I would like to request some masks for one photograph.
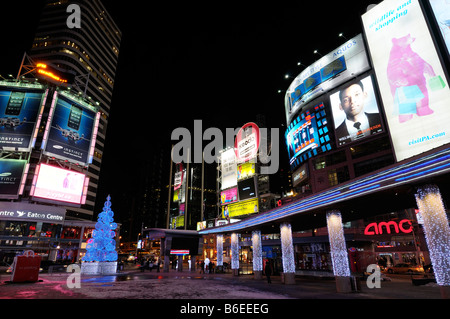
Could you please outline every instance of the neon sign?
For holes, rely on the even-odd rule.
[[[364,231],[364,235],[379,235],[383,234],[383,227],[385,228],[387,233],[390,234],[391,232],[391,226],[395,227],[394,228],[395,233],[397,233],[401,232],[406,234],[412,232],[412,224],[410,220],[404,219],[397,223],[394,221],[375,223],[371,223],[367,225]],[[405,227],[405,223],[409,225]]]
[[[37,73],[41,74],[54,80],[61,83],[66,83],[69,81],[66,79],[64,79],[60,77],[52,72],[44,69],[47,69],[47,65],[43,63],[36,63]]]

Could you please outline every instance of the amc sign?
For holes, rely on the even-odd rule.
[[[407,233],[411,233],[413,229],[411,221],[406,219],[404,219],[399,222],[398,223],[394,221],[375,223],[371,223],[367,225],[364,231],[365,236],[366,235],[379,235],[383,234],[383,227],[387,233],[390,234],[391,232],[391,227],[393,227],[396,234],[397,233],[401,232],[407,234]]]

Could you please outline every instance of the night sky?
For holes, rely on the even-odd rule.
[[[192,128],[194,119],[203,119],[203,131],[209,127],[239,127],[248,122],[256,120],[256,114],[265,114],[268,127],[279,128],[281,137],[285,132],[284,93],[279,94],[277,90],[286,90],[293,79],[286,80],[284,76],[288,73],[295,77],[307,66],[319,59],[320,55],[312,53],[316,48],[323,56],[346,41],[338,36],[341,31],[348,40],[362,32],[361,16],[372,1],[343,2],[339,1],[313,1],[305,6],[306,1],[286,2],[257,2],[252,5],[247,3],[211,2],[207,5],[198,4],[191,1],[180,4],[169,2],[155,4],[151,1],[105,1],[104,5],[123,33],[103,160],[97,204],[101,208],[107,193],[119,195],[126,186],[139,172],[138,159],[171,145],[171,132],[178,127]],[[0,11],[3,29],[0,65],[0,73],[4,76],[9,73],[16,75],[24,52],[30,48],[39,18],[42,1],[28,0],[24,1],[14,1]],[[283,143],[280,147],[281,161],[288,161]]]

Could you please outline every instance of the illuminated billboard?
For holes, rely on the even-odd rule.
[[[291,166],[292,169],[308,159],[321,153],[333,149],[330,134],[328,116],[323,103],[319,103],[310,110],[303,112],[295,119],[291,123],[285,133],[285,139]]]
[[[255,163],[247,162],[237,166],[237,177],[238,181],[244,179],[248,178],[255,175]]]
[[[289,125],[298,111],[306,104],[327,91],[342,84],[360,74],[370,69],[368,61],[363,39],[361,34],[359,34],[306,68],[299,74],[291,84],[288,89],[285,96],[285,108],[287,124]]]
[[[76,101],[64,94],[60,93],[55,95],[50,111],[49,117],[52,120],[47,122],[47,127],[44,136],[44,140],[41,147],[44,151],[44,154],[83,165],[92,163],[92,155],[94,150],[100,114],[94,107],[80,101]]]
[[[7,150],[29,151],[34,146],[47,94],[48,90],[39,89],[35,88],[31,85],[26,86],[19,83],[15,86],[10,85],[6,87],[0,86],[0,149]]]
[[[255,180],[254,178],[249,178],[249,179],[238,181],[239,200],[245,200],[251,198],[256,197],[256,193]]]
[[[450,111],[448,107],[450,103],[450,92],[446,78],[418,0],[386,0],[371,9],[362,16],[363,24],[370,51],[390,133],[397,162],[406,159],[450,142]]]
[[[236,187],[222,191],[221,194],[221,205],[233,203],[238,201],[238,192]]]
[[[331,106],[334,122],[334,126],[337,146],[342,146],[355,141],[359,141],[369,136],[382,132],[382,122],[375,94],[371,77],[367,76],[366,78],[356,81],[352,81],[344,86],[338,91],[330,95]]]
[[[30,193],[34,200],[42,199],[46,200],[76,204],[84,204],[86,197],[89,178],[84,174],[78,172],[44,164],[40,164],[37,168]]]
[[[222,180],[221,189],[229,188],[237,185],[237,176],[236,155],[234,149],[230,149],[226,150],[221,153],[221,166]]]
[[[9,159],[0,159],[0,198],[15,199],[22,193],[25,182],[26,176],[28,169],[27,160]]]
[[[259,212],[259,209],[258,198],[254,198],[249,200],[227,205],[222,206],[222,218],[225,219],[236,217],[240,216],[241,217],[245,215],[253,214]]]
[[[259,148],[260,142],[260,136],[259,127],[254,123],[251,122],[246,124],[241,128],[236,136],[235,142],[235,146],[236,158],[238,162],[246,162],[255,157],[256,157]]]
[[[55,66],[51,66],[45,63],[40,62],[36,64],[36,76],[40,78],[58,85],[66,85],[73,83],[75,78],[75,74],[73,71],[69,71],[61,69]]]

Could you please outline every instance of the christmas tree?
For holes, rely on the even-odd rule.
[[[87,251],[85,256],[83,257],[83,261],[97,261],[101,262],[110,261],[116,261],[118,257],[117,253],[115,249],[116,243],[114,238],[115,236],[115,230],[117,226],[113,219],[113,212],[110,207],[111,207],[110,197],[108,194],[107,200],[104,205],[103,210],[98,216],[98,221],[95,226],[95,230],[93,232],[93,237],[88,240],[86,248]]]

